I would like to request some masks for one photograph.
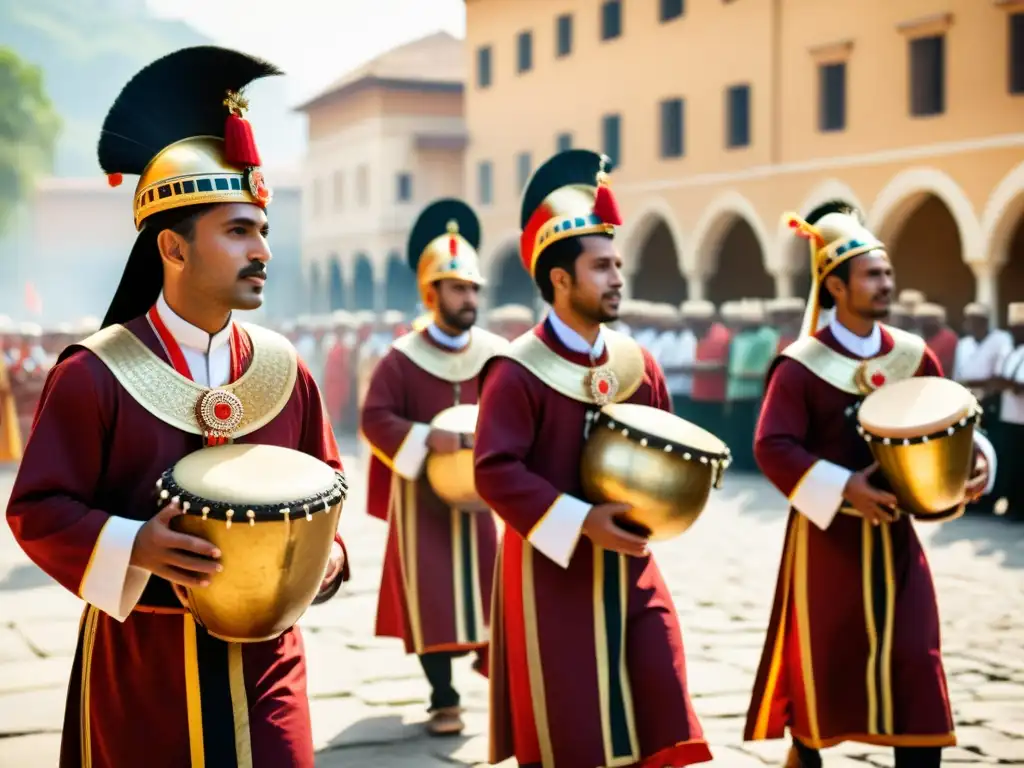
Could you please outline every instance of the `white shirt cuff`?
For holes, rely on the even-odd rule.
[[[136,606],[150,578],[150,572],[129,565],[136,536],[145,522],[116,516],[111,516],[102,529],[95,545],[80,591],[81,599],[103,611],[119,622],[123,622]]]
[[[842,505],[844,488],[853,472],[826,460],[818,460],[803,476],[789,497],[790,504],[823,531],[827,529]]]
[[[428,424],[414,423],[404,439],[392,461],[393,469],[397,474],[407,480],[413,481],[418,478],[423,467],[428,451],[426,442],[431,430]]]
[[[564,568],[568,567],[580,536],[583,524],[593,506],[568,494],[560,495],[530,532],[527,539],[532,546],[550,559]]]
[[[983,493],[988,495],[993,489],[995,484],[997,465],[997,456],[993,445],[986,435],[981,433],[976,430],[974,433],[974,442],[987,461],[989,473],[987,483]]]

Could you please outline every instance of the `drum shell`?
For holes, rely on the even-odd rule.
[[[221,550],[222,572],[211,575],[209,587],[185,588],[188,608],[196,619],[211,635],[229,642],[259,642],[274,639],[295,625],[316,597],[324,577],[343,504],[339,502],[328,510],[313,513],[308,521],[301,512],[286,519],[250,524],[246,520],[236,521],[229,527],[223,520],[205,519],[192,514],[178,516],[172,519],[172,529],[208,540]]]
[[[616,502],[631,505],[632,511],[623,517],[627,522],[647,530],[652,540],[668,540],[685,532],[703,512],[719,471],[711,465],[685,459],[679,452],[670,452],[640,445],[617,430],[597,427],[592,429],[584,447],[581,460],[581,479],[585,497],[593,503]]]
[[[475,469],[473,448],[464,448],[455,452],[446,454],[430,453],[425,461],[425,470],[427,481],[436,495],[449,506],[462,509],[486,509],[475,487]],[[443,429],[451,426],[453,422],[459,424],[458,433],[470,438],[468,444],[472,444],[478,410],[478,406],[462,404],[444,410],[437,414],[432,421],[432,427]]]
[[[969,422],[965,427],[958,428],[953,434],[907,445],[894,438],[889,444],[876,437],[869,442],[871,451],[902,510],[913,515],[932,517],[963,504],[965,488],[973,469],[974,443],[974,424]]]

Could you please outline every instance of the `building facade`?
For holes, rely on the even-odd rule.
[[[418,299],[414,276],[406,263],[405,245],[411,225],[424,205],[438,197],[463,195],[463,157],[467,142],[463,112],[465,63],[462,42],[446,33],[437,33],[392,50],[348,74],[299,109],[308,116],[308,142],[303,230],[303,262],[309,293],[309,311],[320,313],[338,309],[414,312]]]
[[[605,151],[616,164],[613,184],[626,221],[620,236],[632,296],[657,301],[805,295],[810,283],[806,245],[778,223],[785,211],[805,212],[834,197],[856,204],[890,248],[900,288],[917,288],[948,307],[955,322],[964,303],[977,299],[996,307],[1024,299],[1024,8],[1022,0],[553,0],[467,0],[467,123],[472,139],[466,158],[467,195],[481,213],[485,241],[483,253],[499,302],[532,295],[518,265],[519,195],[530,170],[559,148],[577,146]]]

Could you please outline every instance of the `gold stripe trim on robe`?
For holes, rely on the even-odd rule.
[[[636,724],[634,704],[628,667],[627,646],[627,632],[629,608],[628,602],[629,588],[628,576],[629,562],[626,556],[619,554],[619,597],[621,609],[620,638],[620,677],[625,714],[629,735],[631,750],[636,760],[640,760],[640,752],[638,735],[636,731]]]
[[[864,606],[865,624],[869,650],[866,666],[867,732],[873,735],[878,734],[878,694],[877,687],[879,655],[879,641],[874,613],[873,554],[873,524],[864,518],[862,522],[862,597]]]
[[[451,507],[450,513],[451,517],[450,527],[451,531],[452,561],[453,607],[456,633],[456,642],[460,644],[468,643],[468,629],[466,625],[466,612],[464,584],[464,569],[462,553],[462,532],[463,518],[460,510]]]
[[[819,729],[810,630],[808,587],[808,559],[809,519],[799,513],[797,520],[796,550],[794,568],[794,598],[801,669],[804,687],[804,697],[810,734],[810,746],[820,742],[820,733]]]
[[[891,669],[893,637],[894,635],[896,587],[891,529],[889,524],[882,524],[881,531],[883,550],[883,560],[885,572],[886,594],[885,628],[883,633],[881,655],[881,702],[884,728],[887,734],[894,734],[894,714]]]
[[[863,395],[875,387],[870,381],[873,373],[881,373],[885,384],[913,377],[919,368],[926,351],[926,342],[916,335],[890,326],[882,326],[893,337],[894,348],[884,355],[866,359],[851,358],[831,348],[813,336],[802,337],[785,348],[780,354],[801,364],[816,376],[835,388],[850,394]]]
[[[483,610],[483,599],[480,581],[481,575],[479,553],[479,530],[477,513],[469,513],[471,544],[471,574],[473,579],[472,588],[474,616],[476,625],[476,642],[487,643],[490,637],[489,628]]]
[[[524,624],[530,689],[535,725],[542,762],[542,768],[556,768],[546,709],[546,694],[544,680],[537,619],[533,567],[534,548],[524,540],[522,546],[522,593]]]
[[[90,604],[85,610],[82,626],[82,654],[80,704],[80,751],[82,768],[92,768],[91,739],[91,699],[90,695],[91,685],[92,658],[94,650],[99,610]]]
[[[253,763],[248,704],[244,676],[243,651],[242,645],[235,643],[228,643],[227,647],[229,680],[229,684],[233,713],[236,760],[237,768],[253,768]]]
[[[185,614],[183,635],[184,645],[184,667],[186,694],[186,705],[191,761],[191,768],[205,768],[205,756],[200,681],[198,661],[197,636],[196,624],[192,614]]]
[[[399,548],[399,561],[406,604],[406,612],[414,651],[418,654],[423,653],[423,639],[419,608],[417,584],[416,531],[416,484],[402,479],[393,472],[389,501],[389,516],[396,527],[396,536]]]
[[[613,398],[615,402],[625,401],[634,394],[644,381],[645,365],[642,347],[630,337],[605,327],[603,331],[608,358],[604,365],[594,368],[577,364],[566,359],[550,348],[533,332],[525,334],[511,343],[508,349],[495,355],[514,360],[552,389],[573,400],[593,405],[595,401],[590,389],[590,375],[592,371],[606,369],[614,374],[618,388]]]
[[[473,327],[470,332],[470,342],[462,350],[445,350],[432,343],[420,332],[405,334],[393,342],[392,347],[412,361],[415,365],[435,378],[451,383],[465,382],[476,377],[490,358],[508,348],[509,342],[502,337],[478,327]]]
[[[123,325],[112,325],[78,343],[93,352],[107,367],[130,396],[151,415],[184,432],[200,435],[204,432],[197,420],[196,407],[200,399],[209,389],[179,374]],[[235,382],[216,389],[233,393],[243,404],[242,420],[232,434],[236,437],[244,436],[268,424],[283,410],[292,395],[297,375],[297,352],[286,338],[259,326],[244,324],[243,328],[252,342],[252,360],[247,370]]]

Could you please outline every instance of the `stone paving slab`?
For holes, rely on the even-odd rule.
[[[372,636],[386,526],[363,514],[362,485],[358,484],[341,520],[356,579],[328,604],[312,608],[302,620],[309,662],[309,688],[318,766],[390,768],[481,767],[487,764],[487,682],[469,669],[469,659],[456,660],[455,678],[466,708],[467,731],[459,738],[431,739],[424,733],[428,692],[418,661],[397,640]],[[787,742],[740,743],[743,721],[765,630],[782,544],[785,501],[761,479],[735,476],[713,498],[706,512],[683,538],[652,545],[681,616],[694,704],[716,756],[714,764],[729,768],[780,765],[788,748]],[[960,745],[944,752],[945,765],[1024,765],[1024,527],[1000,520],[967,518],[942,526],[919,526],[939,590],[945,658]],[[0,767],[49,768],[56,764],[66,685],[82,603],[53,582],[24,557],[5,524],[0,526]],[[892,766],[891,750],[846,743],[829,751],[828,768],[859,768]],[[0,468],[0,507],[5,500],[12,476]],[[355,478],[363,473],[350,458],[346,462]]]

